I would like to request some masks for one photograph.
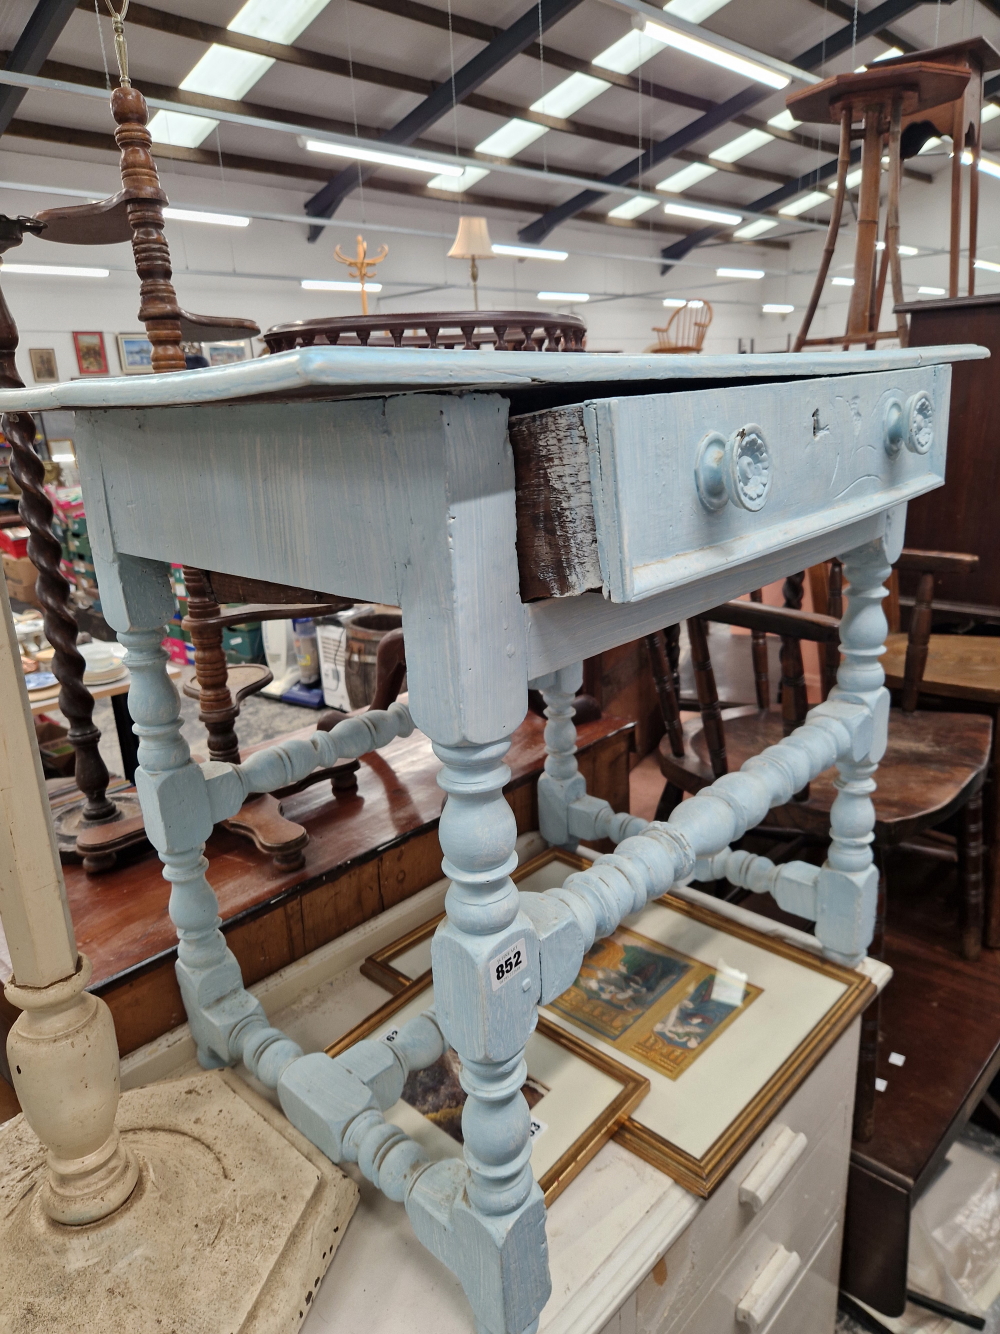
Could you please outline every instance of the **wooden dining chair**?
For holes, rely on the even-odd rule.
[[[971,573],[979,561],[975,555],[904,549],[895,569],[891,594],[895,594],[896,572],[914,573],[918,580],[907,633],[901,631],[898,593],[886,601],[890,629],[883,661],[887,686],[898,696],[903,712],[941,710],[985,714],[993,720],[993,748],[982,799],[987,851],[985,872],[983,943],[989,947],[1000,948],[1000,850],[997,842],[1000,831],[1000,797],[998,741],[1000,734],[1000,636],[970,633],[932,634],[935,582],[941,575]]]
[[[656,818],[664,819],[686,793],[695,793],[802,724],[808,707],[800,653],[792,649],[803,640],[816,642],[822,648],[824,697],[832,684],[828,670],[839,639],[839,619],[825,614],[765,606],[758,602],[732,601],[687,623],[699,700],[699,715],[683,724],[672,681],[658,673],[657,683],[667,731],[659,749],[659,761],[666,783]],[[983,940],[982,793],[991,753],[993,724],[990,717],[968,712],[916,711],[909,705],[891,710],[888,746],[877,773],[875,842],[888,890],[892,892],[892,856],[899,846],[959,815],[956,837],[962,900],[962,955],[977,959]],[[709,653],[706,621],[750,629],[759,692],[757,705],[725,710],[720,707]],[[826,771],[785,806],[769,813],[766,829],[824,842],[828,837],[830,808],[836,795],[836,770]],[[781,704],[771,703],[762,640],[771,633],[783,640]],[[916,701],[925,657],[919,648],[919,621],[905,666],[904,699]],[[651,655],[657,660],[657,644],[650,643]]]

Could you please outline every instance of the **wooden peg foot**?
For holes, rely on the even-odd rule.
[[[222,822],[225,828],[250,839],[260,851],[273,856],[277,866],[284,870],[298,869],[304,865],[304,848],[308,841],[308,833],[303,827],[284,818],[278,799],[270,794],[261,794],[247,800],[237,815]]]

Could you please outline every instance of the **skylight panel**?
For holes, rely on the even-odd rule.
[[[845,188],[852,189],[860,184],[862,177],[862,169],[859,167],[847,173],[845,180]],[[827,187],[828,192],[835,193],[836,189],[836,181],[830,183]]]
[[[981,116],[981,123],[986,123],[1000,116],[1000,106],[992,102],[988,102],[982,107]]]
[[[612,86],[604,81],[586,74],[578,72],[571,75],[529,106],[532,111],[562,118],[567,118]],[[545,127],[531,127],[537,130],[532,139],[545,132]],[[515,121],[511,124],[529,124],[526,122]]]
[[[436,176],[427,182],[428,187],[431,188],[459,193],[463,192],[490,174],[489,169],[474,167],[465,167],[459,177],[444,174]]]
[[[828,196],[825,192],[813,191],[793,201],[779,209],[779,213],[784,216],[795,217],[820,205],[829,202]]]
[[[656,206],[656,202],[638,197],[632,197],[609,211],[607,216],[611,218],[629,220],[633,219],[646,213]]]
[[[547,132],[547,127],[515,118],[506,123],[476,146],[476,151],[501,158],[512,158]]]
[[[768,119],[766,123],[780,130],[791,131],[803,123],[796,119],[789,110],[785,109],[776,115]]]
[[[629,74],[654,55],[662,51],[662,43],[651,39],[638,29],[631,29],[627,34],[593,59],[591,64],[623,74]]]
[[[657,184],[655,188],[661,190],[672,193],[680,193],[710,176],[716,173],[717,169],[707,164],[699,163],[692,163]]]
[[[761,218],[754,221],[741,228],[733,233],[735,238],[743,240],[752,239],[778,226],[778,221]]]
[[[181,89],[240,101],[275,62],[272,58],[213,43],[179,85]],[[280,5],[271,0],[248,0],[228,25],[228,30],[286,45],[291,44],[325,8],[330,0],[281,0]],[[215,119],[173,112],[158,111],[148,125],[153,141],[187,147],[198,147],[218,124]]]
[[[757,129],[752,129],[712,151],[709,155],[712,159],[728,163],[733,163],[766,144],[773,141],[774,137],[765,131]]]
[[[730,0],[672,0],[663,7],[666,12],[693,23],[701,23],[727,4]]]

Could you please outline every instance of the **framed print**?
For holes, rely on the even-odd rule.
[[[394,994],[415,979],[429,978],[431,966],[431,939],[438,924],[445,917],[442,913],[365,959],[360,967],[361,974]],[[590,860],[558,848],[549,848],[518,867],[511,877],[521,890],[538,892],[561,886],[570,872],[590,867]]]
[[[531,1111],[531,1163],[548,1207],[615,1133],[649,1091],[649,1079],[576,1038],[540,1015],[537,1027],[528,1040],[525,1055],[528,1074],[522,1090]],[[386,1119],[395,1123],[422,1146],[433,1161],[462,1155],[461,1115],[466,1096],[458,1080],[458,1056],[449,1048],[433,1066],[409,1074],[399,1102],[385,1113]],[[408,984],[367,1019],[326,1050],[332,1058],[366,1037],[391,1041],[400,1027],[433,1005],[433,984],[426,976]]]
[[[874,986],[864,975],[718,915],[709,908],[668,895],[646,906],[588,952],[574,985],[541,1011],[547,1022],[650,1080],[650,1092],[617,1132],[616,1141],[706,1198],[844,1031],[875,996]],[[440,916],[367,959],[361,969],[366,976],[391,990],[407,984],[410,975],[430,967],[430,941]],[[561,882],[583,859],[552,850],[522,867],[521,890],[544,889]]]
[[[206,342],[202,343],[202,353],[208,361],[209,366],[214,366],[230,364],[247,360],[251,357],[249,340],[232,340],[230,341]]]
[[[151,362],[152,344],[144,333],[135,334],[118,334],[116,337],[120,367],[123,374],[127,375],[152,373],[153,367]]]
[[[103,375],[109,373],[103,333],[99,332],[72,332],[80,375]]]
[[[48,348],[33,348],[29,350],[29,355],[33,378],[36,383],[49,383],[58,381],[58,372],[54,349]]]

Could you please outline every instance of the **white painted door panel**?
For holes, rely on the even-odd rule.
[[[678,587],[886,509],[939,485],[943,482],[951,371],[947,365],[905,371],[590,401],[585,409],[601,576],[613,602],[630,602]],[[701,442],[715,432],[722,445],[736,441],[706,497],[718,507],[711,509],[699,494],[695,468]],[[926,418],[910,433],[907,412],[919,394],[928,395],[934,416],[928,432]],[[890,432],[890,449],[886,449],[886,413],[897,401],[903,418]],[[752,437],[739,434],[748,426],[756,427],[767,448],[751,448]],[[729,491],[723,489],[720,477],[729,472]]]

